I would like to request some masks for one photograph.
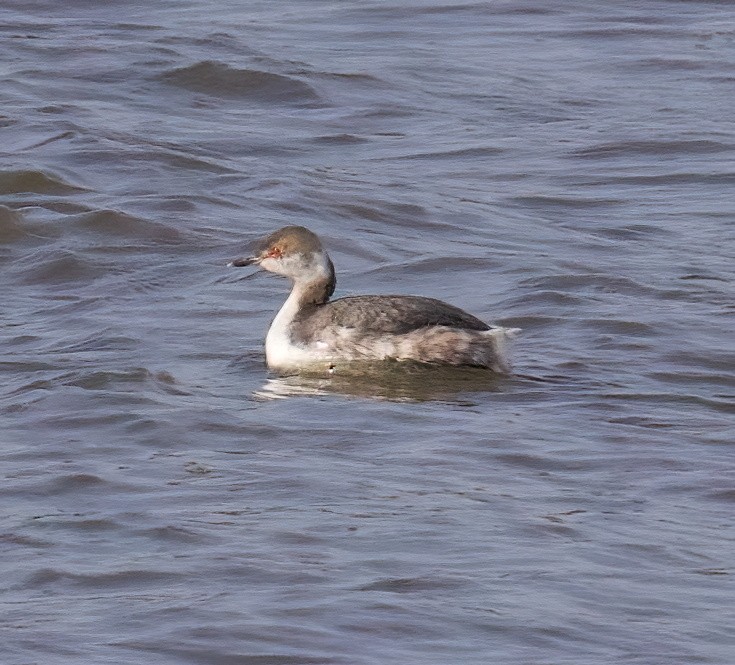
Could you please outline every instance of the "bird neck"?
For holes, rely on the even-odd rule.
[[[308,276],[301,278],[294,279],[292,290],[288,300],[299,309],[309,305],[318,305],[327,303],[336,288],[336,278],[333,264],[325,253],[318,270],[309,272]]]
[[[273,365],[284,349],[289,349],[292,342],[292,329],[295,322],[302,316],[316,307],[327,303],[335,288],[335,279],[333,267],[328,257],[326,263],[329,268],[323,277],[316,278],[312,275],[309,280],[296,279],[289,295],[272,322],[266,337],[266,355],[269,366]]]

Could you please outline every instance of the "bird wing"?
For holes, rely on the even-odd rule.
[[[418,329],[431,326],[444,326],[468,330],[485,331],[491,327],[479,319],[456,307],[436,299],[417,296],[356,296],[343,298],[320,305],[316,305],[303,312],[302,324],[308,319],[308,329],[313,333],[332,327],[354,328],[365,334],[405,334]],[[304,333],[304,337],[311,337],[306,331],[307,326],[299,326]]]

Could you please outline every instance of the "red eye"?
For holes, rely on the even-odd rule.
[[[271,258],[280,258],[282,255],[282,249],[279,247],[273,247],[268,253],[268,257]]]

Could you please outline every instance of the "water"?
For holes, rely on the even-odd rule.
[[[735,8],[727,2],[298,2],[121,2],[10,0],[1,6],[0,227],[2,282],[1,478],[2,663],[441,664],[735,663],[733,527],[735,476],[733,463],[735,184]],[[322,236],[338,269],[338,294],[410,293],[443,298],[489,321],[524,329],[515,349],[516,377],[493,380],[462,373],[400,371],[359,379],[276,379],[263,366],[262,338],[288,287],[276,278],[225,268],[252,240],[290,223],[304,224]]]

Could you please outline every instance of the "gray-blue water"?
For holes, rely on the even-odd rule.
[[[439,1],[117,2],[6,0],[0,8],[0,573],[0,660],[3,664],[502,665],[731,665],[735,660],[735,469],[733,443],[735,400],[735,5],[728,2]],[[450,372],[304,381],[271,377],[263,365],[263,336],[289,285],[278,279],[225,268],[255,238],[294,222],[320,234],[338,267],[338,294],[407,293],[439,297],[497,324],[524,328],[515,348],[516,376],[492,381]]]

